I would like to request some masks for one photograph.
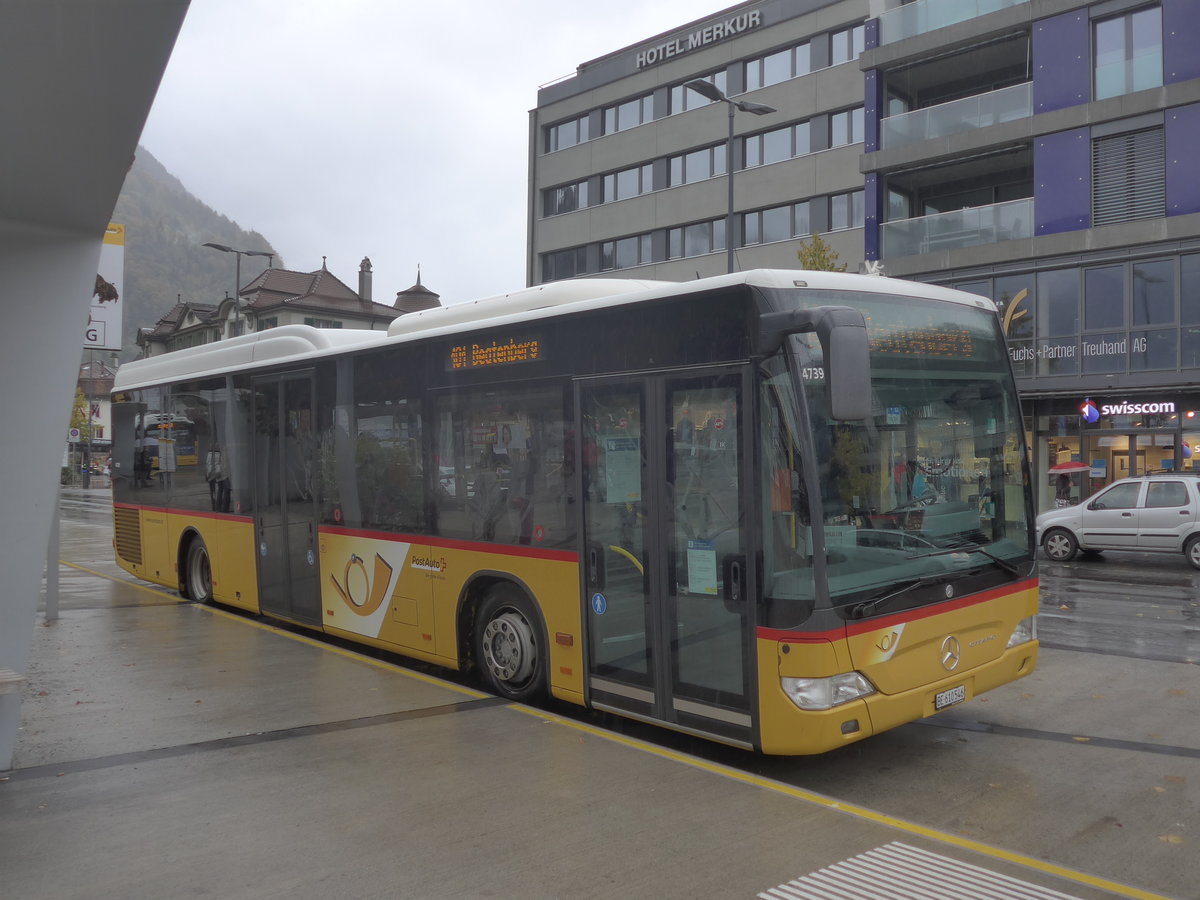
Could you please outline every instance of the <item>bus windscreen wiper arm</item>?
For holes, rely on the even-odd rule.
[[[860,619],[866,617],[888,602],[919,587],[926,586],[939,583],[942,579],[942,575],[928,576],[913,580],[907,583],[902,587],[880,597],[859,602],[850,607],[848,614],[851,618]]]
[[[910,559],[920,559],[937,556],[950,555],[957,553],[979,553],[985,556],[1013,576],[1020,576],[1020,571],[1015,564],[994,554],[977,544],[968,543],[963,545],[928,552],[908,557]]]

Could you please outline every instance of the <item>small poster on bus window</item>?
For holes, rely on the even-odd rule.
[[[715,596],[718,592],[716,553],[714,544],[710,541],[696,540],[689,540],[687,550],[688,578],[688,592],[692,594],[702,594]]]
[[[607,502],[616,503],[636,502],[641,500],[641,464],[640,439],[635,437],[606,437],[604,441],[605,455],[604,459]]]

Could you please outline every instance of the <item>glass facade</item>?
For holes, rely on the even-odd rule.
[[[1188,389],[1200,360],[1200,253],[1183,253],[1142,259],[1052,268],[1041,272],[957,281],[952,286],[992,298],[998,306],[1018,384],[1022,388],[1040,510],[1063,500],[1075,503],[1120,478],[1155,471],[1192,470],[1194,454],[1200,455],[1200,396]],[[1074,471],[1053,471],[1053,466],[1073,466]]]
[[[956,288],[990,297],[999,305],[1009,341],[1010,353],[1017,377],[1110,375],[1145,372],[1180,373],[1200,367],[1200,329],[1195,327],[1200,316],[1200,254],[1191,253],[1134,261],[1053,268],[1042,272],[954,282]]]

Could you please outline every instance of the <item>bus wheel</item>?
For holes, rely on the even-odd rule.
[[[188,546],[185,565],[185,587],[187,598],[203,604],[212,600],[212,582],[210,561],[206,546],[202,538],[196,535]]]
[[[481,605],[473,634],[475,658],[489,687],[494,693],[511,700],[526,701],[541,694],[544,690],[546,665],[544,643],[536,616],[529,601],[522,592],[509,584],[491,589]]]

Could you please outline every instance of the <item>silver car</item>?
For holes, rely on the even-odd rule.
[[[1075,506],[1054,509],[1041,513],[1036,519],[1037,541],[1051,560],[1064,562],[1074,558],[1077,553],[1116,550],[1160,552],[1182,552],[1193,567],[1200,570],[1200,480],[1199,473],[1175,473],[1131,477],[1117,481]]]

